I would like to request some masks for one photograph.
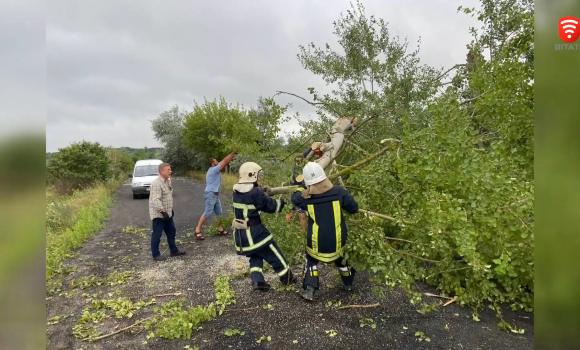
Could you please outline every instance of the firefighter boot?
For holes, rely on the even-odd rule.
[[[311,266],[307,267],[303,283],[303,290],[302,297],[307,300],[311,301],[318,296],[319,282],[318,270],[316,264]]]
[[[340,275],[341,275],[341,279],[343,283],[343,289],[347,291],[352,291],[353,287],[352,286],[353,284],[356,271],[353,267],[346,266],[344,267],[339,267]]]
[[[308,301],[313,301],[314,299],[315,293],[315,289],[313,286],[309,285],[308,285],[302,294],[302,297]]]
[[[270,285],[266,282],[261,282],[253,281],[252,284],[253,290],[267,291],[270,289]]]

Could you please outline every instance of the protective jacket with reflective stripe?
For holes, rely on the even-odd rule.
[[[268,242],[271,242],[273,237],[266,227],[261,222],[260,215],[260,211],[268,213],[276,213],[281,211],[284,206],[284,202],[280,200],[275,200],[266,195],[260,187],[255,187],[248,192],[244,193],[233,191],[233,205],[235,218],[243,220],[248,218],[248,230],[238,229],[234,230],[234,237],[236,249],[239,254],[249,255],[258,249],[266,246]]]
[[[341,208],[350,213],[356,213],[358,210],[358,204],[350,194],[343,188],[339,186],[333,186],[330,190],[321,194],[312,195],[307,200],[301,196],[301,192],[297,191],[292,196],[292,201],[294,205],[308,212],[307,253],[318,260],[325,262],[330,262],[335,260],[341,256],[343,248],[347,240],[347,228]]]

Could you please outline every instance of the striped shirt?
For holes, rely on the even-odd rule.
[[[169,177],[167,180],[159,176],[151,184],[149,202],[149,212],[151,220],[158,218],[163,218],[163,216],[160,212],[161,209],[165,210],[170,217],[172,217],[173,203],[171,179]]]

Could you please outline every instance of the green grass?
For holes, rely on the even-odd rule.
[[[106,184],[102,184],[77,192],[70,196],[58,196],[51,189],[47,189],[46,228],[46,278],[48,282],[55,275],[65,272],[62,262],[65,258],[72,257],[71,253],[103,227],[103,223],[109,214],[109,209],[113,202],[112,194],[119,185],[119,180]]]
[[[233,185],[238,182],[238,174],[230,174],[222,173],[222,192],[227,191],[233,191]],[[206,172],[196,171],[189,171],[186,176],[194,179],[199,180],[205,183],[206,179]]]

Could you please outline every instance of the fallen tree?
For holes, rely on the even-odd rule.
[[[332,162],[335,167],[338,166],[335,159],[344,143],[344,131],[354,128],[356,125],[357,117],[343,117],[338,120],[332,129],[328,132],[330,141],[328,142],[318,142],[319,149],[323,154],[313,162],[320,164],[325,170]],[[341,177],[347,175],[356,170],[368,165],[373,161],[393,148],[393,144],[399,140],[383,140],[382,144],[390,141],[389,145],[383,148],[378,152],[365,159],[360,161],[337,172],[327,176],[331,180],[338,179],[342,182]],[[280,187],[267,188],[267,193],[269,196],[290,193],[301,187],[299,186],[282,186]],[[395,222],[400,221],[390,216],[362,209],[358,211],[368,216],[373,216]],[[409,223],[409,221],[401,220],[402,222]]]
[[[346,166],[343,170],[338,171],[338,172],[328,176],[329,180],[337,179],[365,166],[369,165],[374,160],[388,151],[392,149],[392,145],[388,145],[373,155],[350,166]],[[342,138],[338,138],[333,139],[336,144],[332,142],[328,143],[319,143],[322,145],[328,145],[321,149],[323,155],[318,159],[313,161],[320,164],[323,168],[327,168],[331,161],[333,161],[332,154],[336,155],[342,145]],[[267,195],[273,195],[289,193],[300,187],[301,186],[284,186],[280,187],[267,188]]]
[[[359,203],[361,215],[348,215],[349,237],[345,255],[360,269],[373,272],[373,279],[380,285],[405,289],[420,312],[432,311],[438,304],[426,303],[417,282],[425,282],[438,288],[442,297],[454,298],[456,304],[472,306],[476,320],[478,310],[487,304],[501,316],[501,304],[508,303],[511,308],[533,311],[534,271],[533,83],[533,7],[529,1],[519,3],[483,0],[486,11],[464,10],[468,12],[477,12],[485,27],[470,46],[466,62],[441,71],[419,65],[416,52],[407,55],[406,46],[388,35],[387,23],[365,16],[361,4],[334,24],[342,49],[318,48],[313,44],[302,48],[299,58],[306,69],[339,86],[332,94],[323,96],[312,89],[313,102],[288,92],[318,108],[320,123],[310,122],[293,146],[313,141],[322,156],[316,160],[326,169],[329,177],[348,189]],[[303,236],[293,227],[280,220],[265,218],[285,251],[292,252],[303,243]],[[269,195],[284,195],[295,190],[296,186],[282,186],[270,189]],[[494,26],[514,19],[518,24],[508,27]],[[280,183],[288,177],[281,175],[271,183]],[[274,172],[288,171],[278,164]],[[328,113],[338,118],[332,124]],[[482,53],[490,47],[489,58]]]

